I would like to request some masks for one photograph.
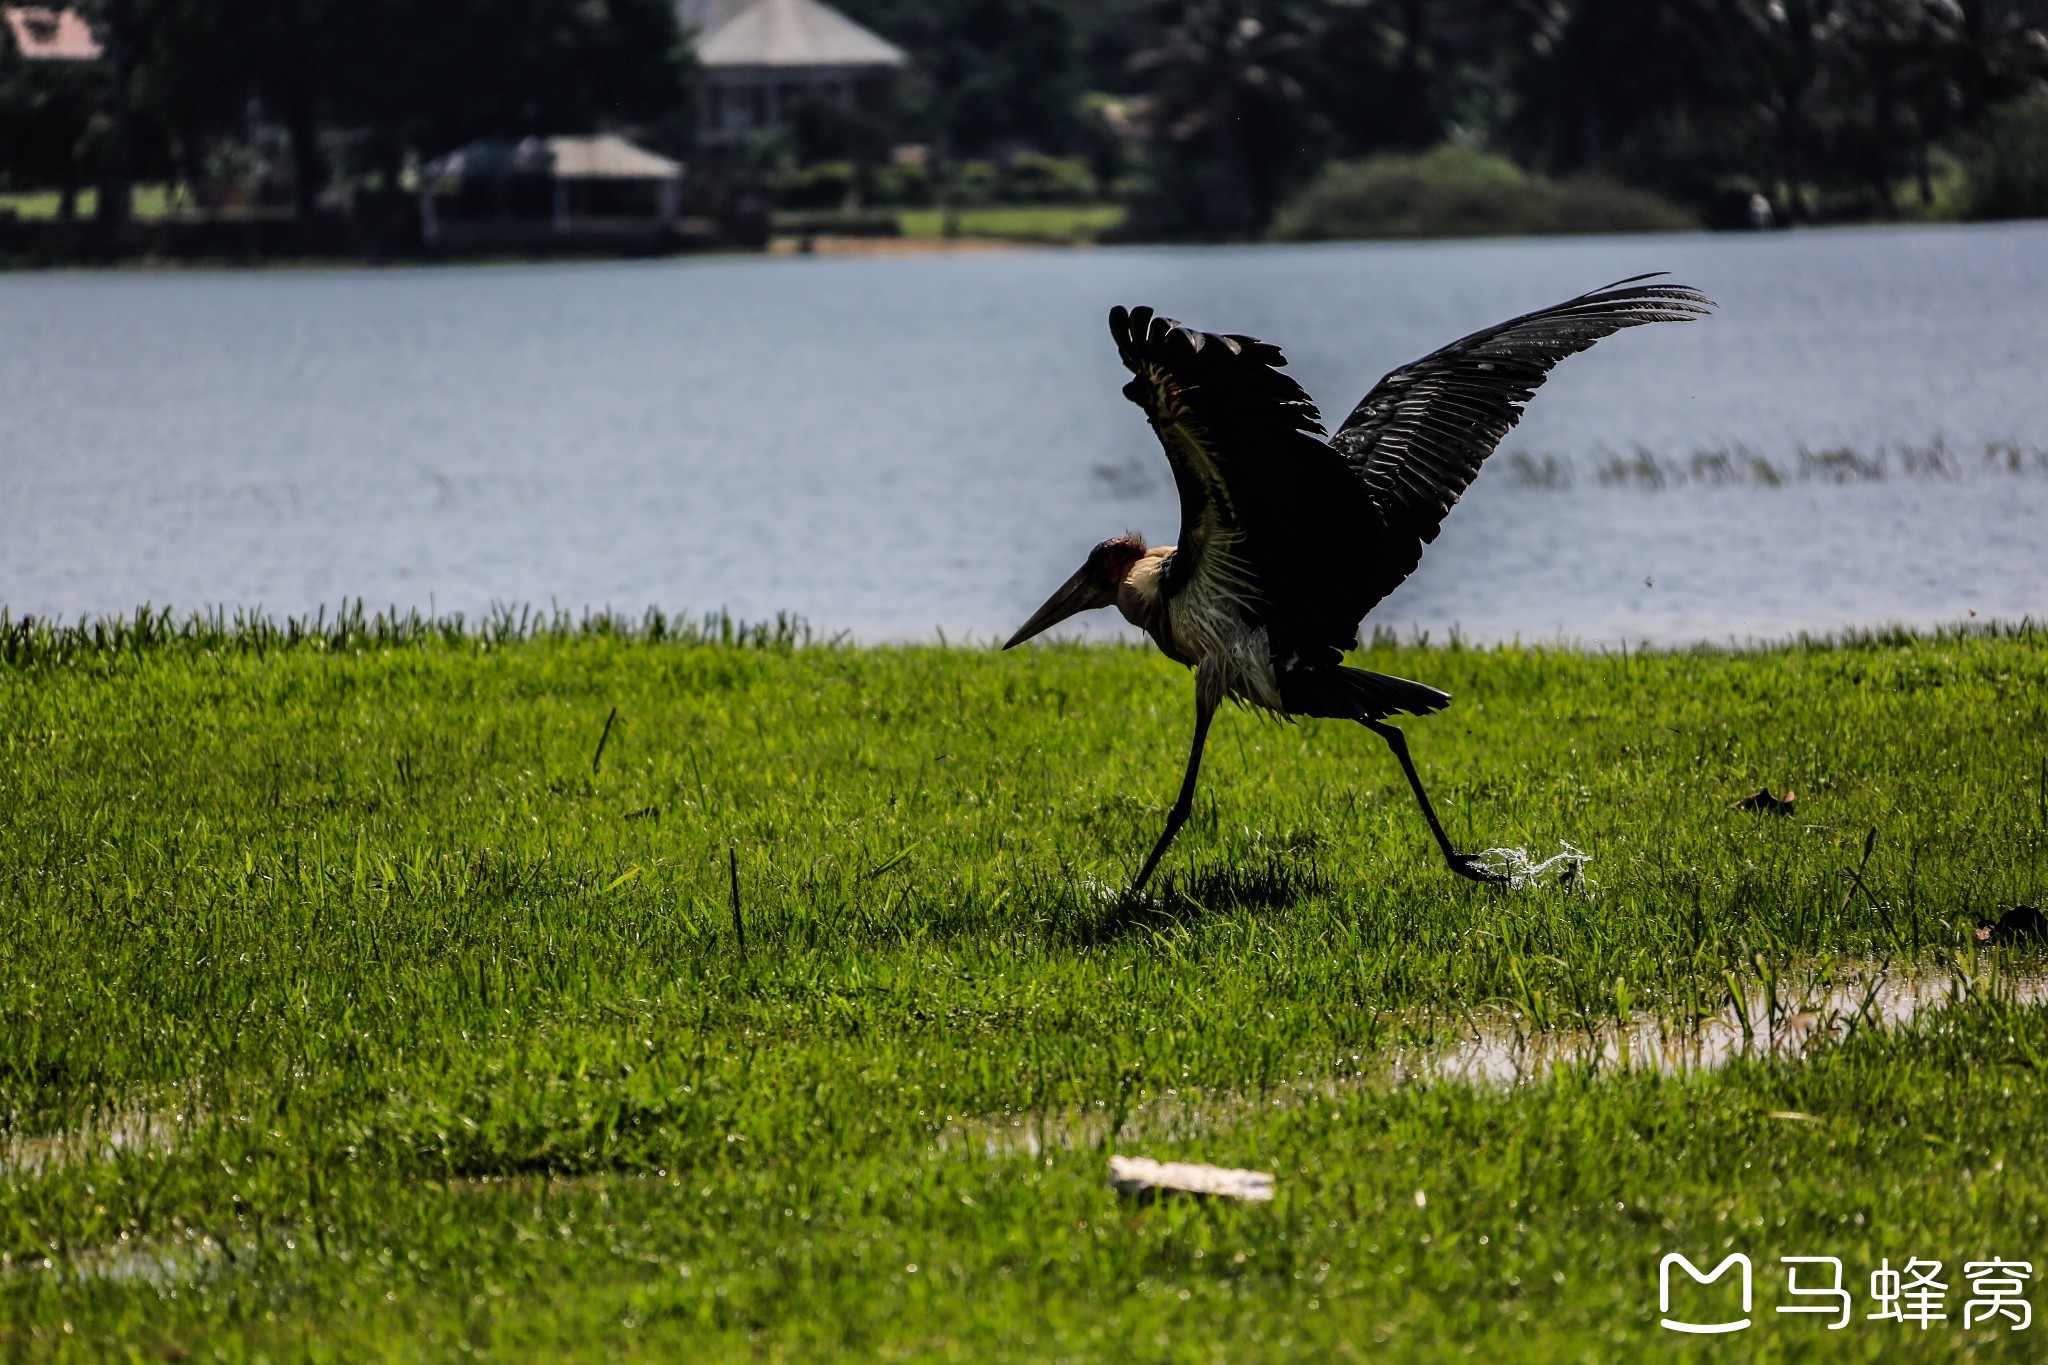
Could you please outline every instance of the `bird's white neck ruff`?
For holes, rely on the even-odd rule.
[[[1212,535],[1201,545],[1193,574],[1166,604],[1173,634],[1184,650],[1196,660],[1218,658],[1226,693],[1273,712],[1283,712],[1267,629],[1255,623],[1253,579],[1236,553],[1239,536],[1226,531]]]
[[[1199,573],[1169,599],[1164,592],[1164,574],[1175,552],[1175,546],[1151,547],[1126,575],[1115,603],[1127,621],[1148,633],[1168,656],[1192,667],[1211,657],[1218,662],[1225,691],[1239,699],[1277,712],[1282,710],[1266,629],[1247,624],[1245,581],[1227,544],[1210,543],[1202,548]]]

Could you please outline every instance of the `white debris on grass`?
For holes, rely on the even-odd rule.
[[[1562,851],[1539,862],[1525,849],[1518,847],[1499,847],[1488,849],[1475,856],[1474,861],[1507,878],[1509,887],[1518,890],[1546,884],[1567,885],[1579,883],[1585,866],[1590,863],[1592,857],[1568,843],[1561,843]]]
[[[1121,1193],[1154,1196],[1177,1193],[1230,1198],[1253,1202],[1272,1201],[1275,1177],[1270,1173],[1177,1162],[1162,1163],[1149,1158],[1112,1155],[1110,1161],[1113,1186]]]

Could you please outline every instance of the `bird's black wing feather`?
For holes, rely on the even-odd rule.
[[[1355,571],[1355,544],[1377,524],[1365,487],[1325,441],[1320,414],[1307,394],[1282,368],[1286,362],[1279,348],[1249,337],[1199,332],[1143,308],[1115,308],[1109,317],[1120,356],[1135,377],[1122,391],[1145,410],[1172,466],[1182,509],[1182,530],[1168,570],[1166,591],[1207,593],[1228,602],[1250,623],[1267,625],[1276,652],[1314,649],[1320,655],[1350,647],[1361,612],[1336,625],[1323,600]]]
[[[1352,568],[1358,595],[1343,608],[1358,620],[1414,571],[1425,545],[1435,540],[1445,516],[1477,474],[1482,463],[1519,419],[1523,407],[1557,363],[1623,328],[1661,321],[1687,321],[1708,311],[1711,302],[1691,287],[1643,283],[1660,277],[1645,274],[1479,331],[1385,376],[1359,404],[1330,443],[1364,485],[1383,529],[1368,549],[1367,564]]]

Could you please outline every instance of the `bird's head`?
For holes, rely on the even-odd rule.
[[[1146,554],[1146,544],[1139,535],[1129,534],[1101,541],[1094,547],[1081,567],[1004,643],[1005,650],[1018,645],[1079,612],[1110,606],[1116,602],[1119,589],[1132,568]]]

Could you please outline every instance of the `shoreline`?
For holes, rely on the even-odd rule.
[[[952,237],[890,236],[779,231],[761,248],[727,245],[677,251],[637,252],[574,250],[536,254],[516,251],[437,256],[414,252],[380,254],[170,255],[146,253],[45,256],[19,252],[0,252],[0,276],[68,271],[157,271],[374,270],[477,266],[543,266],[631,261],[798,257],[928,257],[1132,247],[1175,248],[1255,246],[1306,249],[1367,245],[1404,246],[1451,243],[1507,243],[1605,238],[1676,237],[1777,237],[1933,230],[1997,230],[2045,220],[1999,219],[1962,222],[1859,222],[1789,227],[1762,234],[1746,231],[1702,229],[1656,234],[1600,233],[1503,236],[1468,234],[1422,237],[1368,237],[1309,242],[1217,242],[978,235]]]
[[[416,254],[377,256],[278,255],[252,258],[225,256],[177,257],[145,254],[110,257],[49,258],[0,253],[0,275],[69,272],[91,273],[334,270],[374,271],[445,268],[611,264],[631,261],[760,259],[801,257],[942,256],[1091,249],[1099,243],[975,236],[953,238],[871,237],[831,234],[811,235],[793,233],[776,235],[765,249],[726,247],[678,252],[632,254],[570,251],[538,255],[521,253],[485,254],[439,257]]]
[[[860,236],[831,234],[777,233],[765,253],[776,257],[799,256],[841,257],[881,256],[896,257],[957,255],[1020,251],[1089,249],[1099,244],[1091,241],[1063,241],[981,236],[962,236],[949,238]]]

